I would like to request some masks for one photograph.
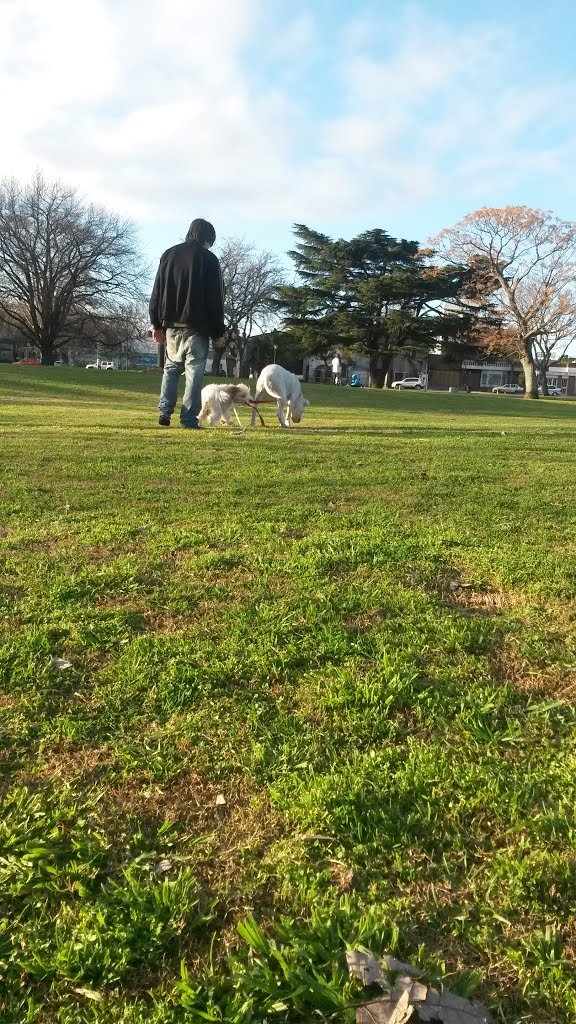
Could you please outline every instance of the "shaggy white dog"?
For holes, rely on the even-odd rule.
[[[297,376],[277,364],[270,364],[262,370],[257,380],[251,424],[255,426],[257,411],[255,407],[261,399],[262,395],[267,394],[277,400],[277,415],[281,426],[288,428],[292,422],[299,423],[305,408],[310,404],[302,395],[300,382]]]
[[[211,384],[204,387],[201,392],[202,406],[198,419],[199,423],[206,421],[210,427],[219,424],[232,426],[231,413],[233,410],[239,423],[240,421],[235,408],[238,405],[253,407],[252,397],[248,385],[241,384]],[[259,413],[254,408],[254,416]]]

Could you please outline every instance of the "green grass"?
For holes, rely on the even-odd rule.
[[[420,963],[429,978],[485,1000],[501,1022],[572,1022],[576,1016],[575,611],[576,406],[568,401],[306,387],[311,403],[300,428],[281,432],[270,406],[267,430],[187,432],[156,427],[157,374],[90,374],[60,368],[0,367],[0,673],[1,681],[0,1006],[6,1022],[174,1023],[218,1019],[237,1024],[320,1020],[350,1023],[362,991],[347,979],[344,954],[350,943]],[[59,670],[53,657],[73,663]]]

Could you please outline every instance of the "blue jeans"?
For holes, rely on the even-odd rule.
[[[204,373],[209,347],[209,339],[187,328],[167,328],[166,333],[166,354],[158,410],[159,414],[168,417],[173,413],[178,397],[178,383],[183,369],[185,374],[186,380],[180,415],[181,426],[190,427],[198,426],[198,417],[201,407],[201,393]]]

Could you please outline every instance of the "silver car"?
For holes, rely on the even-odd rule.
[[[420,378],[405,378],[405,379],[393,382],[391,386],[394,389],[409,389],[420,390],[424,387]]]
[[[504,385],[498,386],[492,388],[492,393],[497,394],[520,394],[524,393],[524,389],[520,385],[516,384],[508,384]]]

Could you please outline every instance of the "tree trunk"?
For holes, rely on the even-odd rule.
[[[385,386],[386,377],[390,368],[392,357],[391,353],[376,350],[370,353],[369,360],[371,382],[373,387],[381,389]]]
[[[542,396],[549,397],[548,383],[547,379],[546,372],[542,370],[539,375],[540,377],[540,388]]]
[[[42,365],[48,365],[53,366],[55,358],[55,350],[52,344],[46,344],[42,343],[40,347],[41,353],[41,361]]]
[[[538,391],[536,369],[530,341],[523,342],[523,352],[520,359],[524,375],[525,383],[525,399],[538,399],[539,396]]]
[[[248,377],[248,364],[249,344],[248,340],[243,336],[239,339],[238,346],[238,353],[236,363],[236,370],[238,378],[244,378]]]

